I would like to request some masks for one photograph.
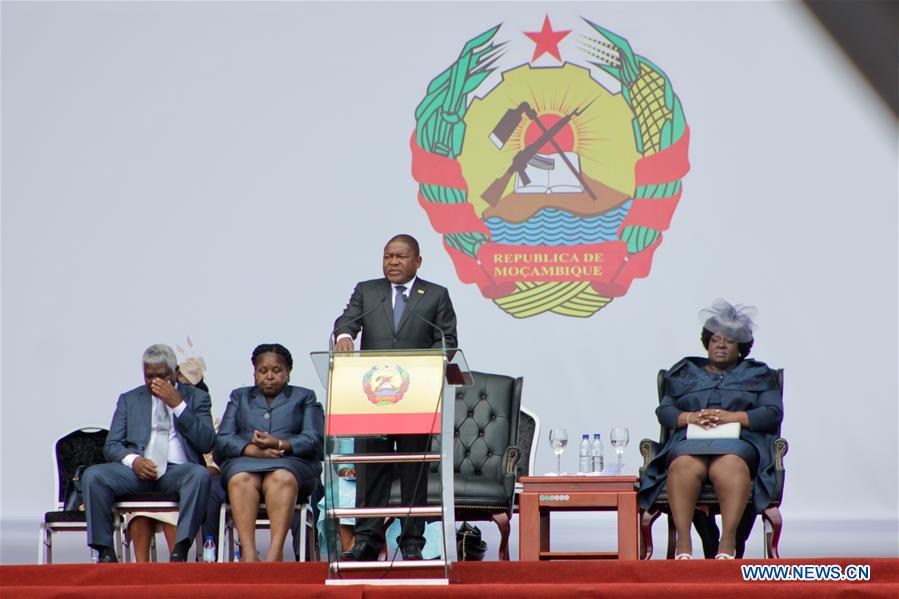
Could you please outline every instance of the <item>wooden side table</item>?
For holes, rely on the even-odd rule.
[[[519,520],[520,536],[519,559],[523,561],[557,559],[611,559],[638,560],[639,532],[637,514],[636,476],[534,476],[520,478],[523,487],[519,499]],[[616,511],[618,518],[618,552],[550,552],[550,514],[555,511]]]

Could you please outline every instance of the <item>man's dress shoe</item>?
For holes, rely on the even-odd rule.
[[[379,550],[369,543],[363,542],[358,542],[348,551],[342,553],[342,559],[348,561],[376,561],[379,556]]]
[[[422,550],[417,547],[407,547],[401,549],[402,556],[404,561],[417,561],[423,559]]]
[[[117,563],[118,561],[115,551],[110,547],[104,547],[98,550],[98,558],[97,563]]]
[[[187,540],[176,543],[170,555],[169,562],[186,562],[191,545],[191,540]]]

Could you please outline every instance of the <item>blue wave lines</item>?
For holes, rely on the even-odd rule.
[[[484,221],[490,232],[494,242],[504,244],[538,246],[536,245],[562,246],[602,242],[617,239],[617,230],[631,208],[631,199],[617,208],[597,216],[583,217],[555,208],[543,208],[525,221],[520,223],[509,223],[497,217],[488,218]]]

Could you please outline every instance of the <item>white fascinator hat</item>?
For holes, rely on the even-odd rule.
[[[700,311],[699,315],[705,329],[733,340],[739,343],[746,343],[754,339],[753,333],[757,326],[754,320],[757,316],[758,312],[755,307],[741,304],[733,305],[723,299],[716,299],[711,306]]]

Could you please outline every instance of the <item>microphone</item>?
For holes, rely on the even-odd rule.
[[[455,350],[451,348],[448,353],[443,329],[413,310],[410,310],[411,315],[419,319],[438,331],[441,337],[441,348],[446,360],[446,380],[451,385],[469,385],[473,384],[473,379],[468,371],[463,371],[459,364],[452,361],[455,355]]]
[[[441,337],[441,347],[444,354],[446,354],[447,349],[445,339],[445,335],[443,330],[432,322],[413,310],[410,310],[410,314],[414,316],[438,331]]]
[[[369,315],[382,306],[390,296],[389,294],[383,297],[375,306],[347,322],[336,325],[332,331],[329,338],[329,353],[334,353],[335,338],[335,335],[339,329],[342,329],[360,320]]]

